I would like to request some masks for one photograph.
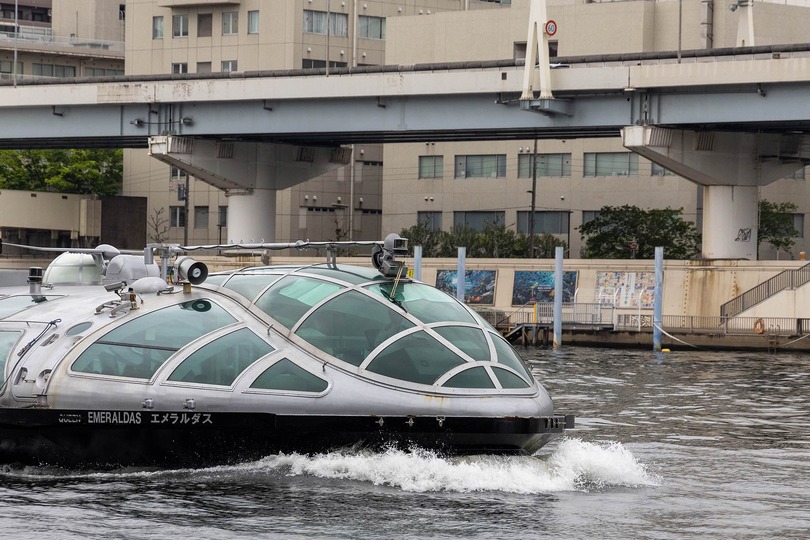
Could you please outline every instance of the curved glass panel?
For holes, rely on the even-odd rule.
[[[205,299],[198,299],[167,307],[134,319],[107,333],[80,355],[70,368],[74,371],[79,372],[149,379],[157,370],[175,351],[194,340],[210,332],[236,322],[236,319],[219,306]]]
[[[390,299],[394,283],[389,281],[381,284],[377,284],[367,287],[370,291],[381,296],[386,299],[395,303],[424,323],[441,322],[454,322],[475,323],[473,316],[455,299],[433,287],[417,283],[399,283],[396,288],[394,301]]]
[[[265,288],[276,281],[282,276],[278,274],[235,274],[225,283],[224,287],[234,291],[251,301]]]
[[[354,267],[349,268],[339,266],[336,268],[324,266],[314,266],[302,268],[299,272],[325,276],[344,281],[348,283],[356,285],[372,281],[385,279],[377,270]]]
[[[526,376],[527,380],[532,380],[531,376],[520,358],[511,346],[501,337],[493,334],[490,335],[495,347],[498,362],[510,367],[519,373]]]
[[[292,328],[307,311],[322,300],[343,288],[339,285],[317,279],[298,276],[287,276],[278,281],[255,302],[256,306],[288,328]]]
[[[456,346],[473,359],[480,361],[490,361],[491,357],[489,347],[482,330],[468,327],[437,327],[432,329]]]
[[[444,383],[444,387],[464,388],[487,389],[496,388],[483,366],[477,366],[460,372],[449,379]]]
[[[204,283],[206,285],[212,286],[216,286],[220,285],[228,278],[230,274],[218,274],[214,275],[209,275],[206,279]]]
[[[20,332],[4,331],[0,331],[0,374],[4,374],[6,362],[13,348],[21,334]]]
[[[212,341],[190,355],[173,372],[167,380],[207,384],[230,386],[245,369],[258,359],[270,353],[275,349],[249,329],[243,328]]]
[[[466,363],[463,359],[448,349],[423,331],[418,331],[396,341],[387,347],[368,364],[366,370],[389,377],[422,384],[432,384],[445,373],[455,367]]]
[[[97,343],[92,345],[70,366],[73,371],[77,372],[143,379],[150,379],[157,370],[175,351],[171,349],[161,349],[142,347],[116,345],[105,343]]]
[[[285,357],[273,365],[263,372],[254,382],[250,388],[273,390],[306,392],[317,393],[325,391],[328,385],[328,382],[318,377],[298,366]]]
[[[19,296],[13,296],[4,298],[0,298],[0,319],[19,312],[27,308],[35,306],[36,304],[30,295],[23,295]]]
[[[501,368],[495,367],[492,368],[503,389],[509,389],[528,388],[529,384],[525,380],[511,372]]]
[[[62,283],[101,284],[102,278],[98,269],[93,259],[92,255],[75,253],[63,253],[51,262],[43,274],[43,282],[55,284]]]
[[[349,291],[330,300],[321,306],[303,321],[296,334],[320,349],[358,367],[370,352],[390,337],[413,326],[411,322],[397,313],[386,305],[357,291]]]

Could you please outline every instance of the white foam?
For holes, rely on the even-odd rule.
[[[258,468],[287,469],[290,475],[309,475],[323,478],[346,479],[396,487],[406,491],[424,492],[435,491],[467,492],[478,491],[498,491],[516,493],[537,493],[563,491],[583,491],[620,486],[632,487],[657,485],[661,482],[620,443],[597,444],[574,439],[563,439],[550,456],[472,456],[447,458],[425,450],[402,451],[393,449],[380,453],[357,451],[335,452],[310,456],[295,454],[281,454],[268,457],[249,466]]]

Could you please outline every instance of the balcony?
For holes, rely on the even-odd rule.
[[[178,8],[205,6],[224,5],[240,5],[242,0],[159,0],[157,4],[159,7]]]

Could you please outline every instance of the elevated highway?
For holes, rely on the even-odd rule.
[[[312,70],[60,80],[0,84],[0,148],[97,147],[148,147],[150,155],[232,194],[229,230],[234,237],[274,239],[275,192],[346,163],[351,157],[338,146],[353,143],[378,143],[622,136],[625,147],[704,187],[703,257],[756,259],[758,188],[810,163],[810,43],[779,47],[749,47],[710,51],[559,58],[543,79],[544,98],[525,92],[531,69],[514,60],[464,63]]]
[[[710,51],[685,51],[677,64],[675,53],[557,58],[557,68],[550,71],[555,100],[520,101],[523,62],[503,61],[332,69],[328,75],[322,70],[305,70],[195,75],[179,75],[30,81],[0,83],[0,148],[25,148],[94,146],[105,147],[146,147],[150,136],[169,135],[252,141],[334,145],[353,143],[616,136],[627,125],[648,125],[693,130],[810,132],[810,44],[797,46],[744,48]]]

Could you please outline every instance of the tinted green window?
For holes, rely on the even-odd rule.
[[[72,371],[148,379],[176,351],[188,343],[210,332],[236,322],[236,319],[219,306],[205,299],[198,299],[171,306],[136,318],[109,332],[88,348],[72,365]]]
[[[315,305],[325,298],[339,291],[342,287],[333,283],[323,281],[316,279],[297,276],[287,276],[277,282],[256,301],[256,306],[288,328],[292,328],[305,313]]]
[[[382,280],[386,279],[380,273],[373,269],[351,268],[350,272],[339,267],[335,268],[320,266],[310,267],[301,269],[302,272],[325,276],[344,281],[355,285],[377,280]]]
[[[474,323],[475,319],[458,301],[437,289],[426,285],[415,283],[400,283],[396,287],[394,301],[407,312],[425,323],[440,322],[455,322]],[[370,286],[368,290],[393,302],[390,298],[394,283],[388,282],[382,284]]]
[[[231,277],[224,286],[229,289],[233,290],[247,299],[252,301],[262,290],[279,279],[281,275],[242,274],[241,274],[238,274]]]
[[[501,385],[505,389],[528,388],[529,384],[525,380],[511,372],[501,368],[493,367],[492,369]]]
[[[19,332],[0,331],[0,374],[4,373],[6,361],[10,354],[13,347],[21,335]]]
[[[512,347],[504,340],[498,336],[493,334],[490,334],[496,350],[497,360],[500,363],[512,368],[519,373],[526,376],[527,380],[531,380],[531,376],[519,357]]]
[[[479,361],[490,361],[491,357],[489,347],[482,331],[478,329],[467,327],[438,327],[433,329],[439,334],[472,358]]]
[[[254,382],[250,388],[274,390],[320,393],[327,389],[328,382],[314,375],[293,363],[289,359],[284,358],[263,372]]]
[[[272,352],[274,348],[267,343],[249,329],[243,328],[213,341],[192,354],[177,367],[167,380],[230,386],[245,369],[258,359]]]
[[[25,309],[36,305],[29,294],[24,296],[14,296],[0,299],[0,319],[19,312]]]
[[[444,383],[444,387],[465,388],[490,389],[495,387],[491,379],[484,368],[480,366],[465,370],[457,374]]]
[[[332,299],[320,307],[303,322],[296,332],[301,337],[322,350],[349,363],[359,366],[369,353],[388,338],[414,325],[384,304],[359,292],[349,291]]]
[[[424,384],[432,384],[442,375],[454,367],[464,364],[464,360],[421,330],[398,340],[387,347],[367,365],[367,370],[381,375],[412,382]]]

